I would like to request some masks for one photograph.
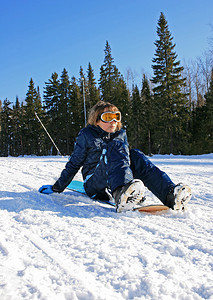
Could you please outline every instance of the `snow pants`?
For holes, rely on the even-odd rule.
[[[92,198],[100,199],[107,199],[109,198],[105,191],[106,188],[110,189],[113,192],[117,187],[122,186],[134,179],[140,179],[149,190],[164,204],[166,203],[166,199],[168,194],[175,185],[166,173],[162,171],[151,162],[140,150],[134,149],[130,150],[129,155],[115,150],[103,152],[100,161],[93,174],[89,176],[89,178],[85,180],[84,185],[85,190],[88,195]]]

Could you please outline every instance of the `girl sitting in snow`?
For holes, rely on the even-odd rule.
[[[88,120],[88,125],[79,132],[73,152],[58,180],[52,185],[44,185],[39,190],[40,193],[49,194],[56,192],[60,193],[67,187],[81,167],[84,183],[84,187],[87,195],[92,198],[101,200],[113,197],[116,204],[116,208],[117,212],[131,209],[143,199],[145,186],[165,205],[175,210],[183,209],[191,197],[191,190],[189,186],[180,183],[175,185],[164,171],[163,172],[158,168],[139,150],[133,149],[129,150],[126,132],[122,128],[121,117],[121,113],[116,106],[108,102],[99,101],[91,110]]]

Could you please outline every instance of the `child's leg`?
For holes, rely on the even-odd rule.
[[[153,164],[140,150],[132,149],[130,152],[131,166],[131,170],[132,168],[134,178],[136,178],[140,179],[149,190],[165,204],[166,204],[167,196],[170,191],[174,188],[175,184],[174,184],[166,173],[162,171]]]

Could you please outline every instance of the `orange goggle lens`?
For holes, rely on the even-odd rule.
[[[110,122],[114,121],[119,122],[121,121],[121,114],[118,110],[117,112],[105,112],[101,114],[101,117],[100,117],[103,122]]]

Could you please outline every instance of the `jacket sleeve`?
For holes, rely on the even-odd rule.
[[[83,132],[81,131],[78,136],[76,140],[76,144],[75,144],[73,152],[70,158],[61,174],[59,178],[55,183],[52,188],[54,192],[56,192],[60,193],[67,187],[74,177],[82,165],[86,157],[87,151],[87,141],[85,136]]]

